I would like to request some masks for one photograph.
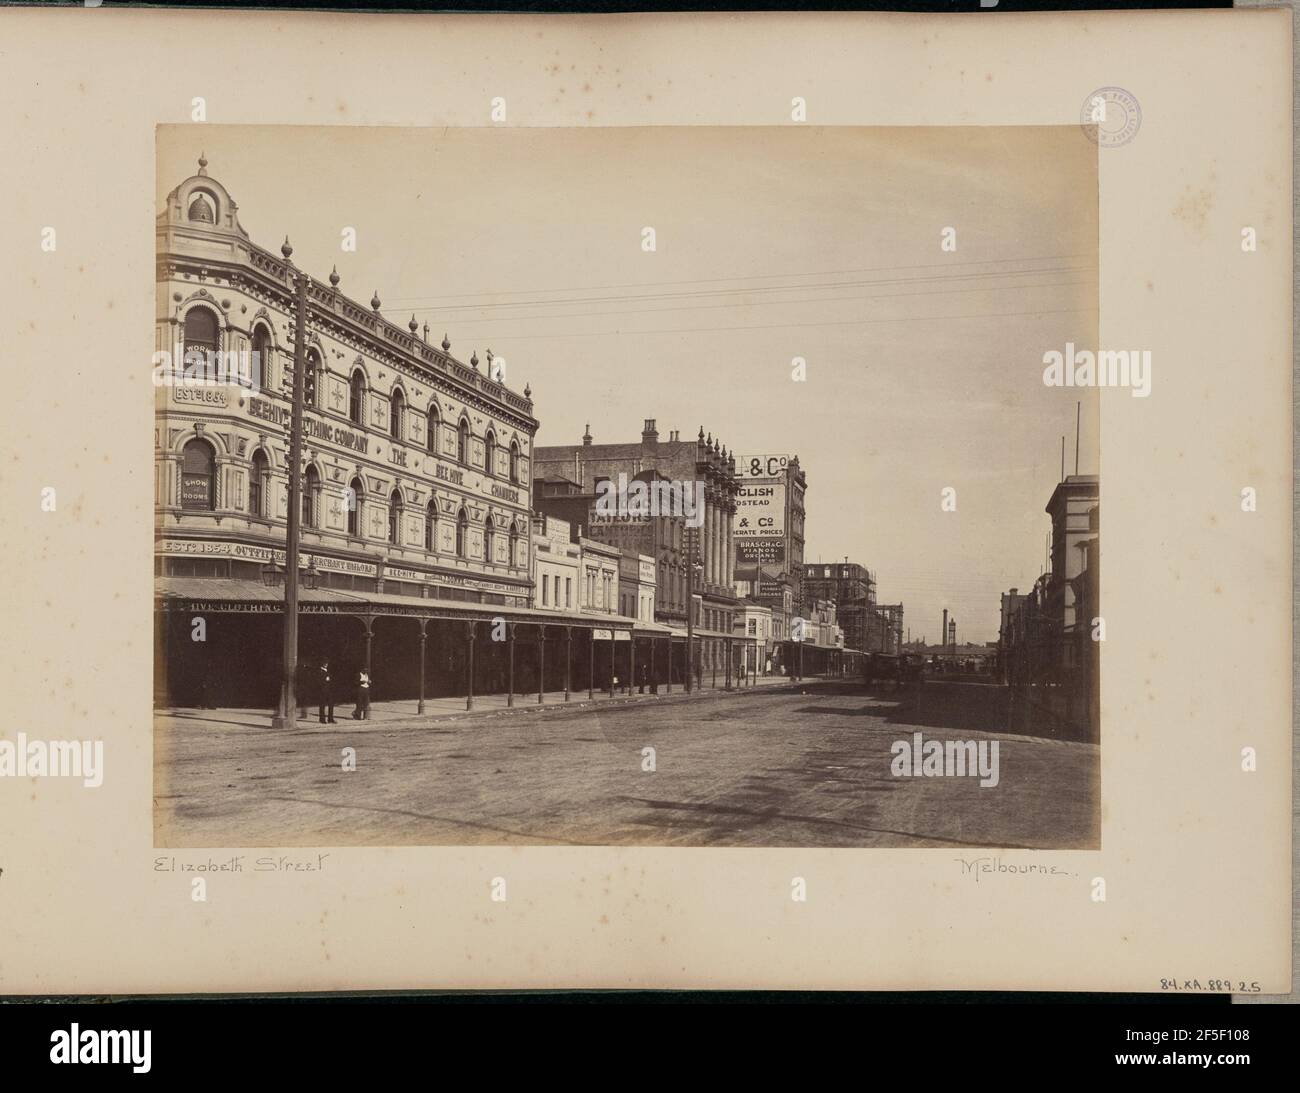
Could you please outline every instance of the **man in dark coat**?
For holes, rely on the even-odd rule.
[[[328,660],[322,660],[318,673],[319,723],[335,723],[332,677]]]

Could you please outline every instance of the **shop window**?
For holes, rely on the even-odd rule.
[[[405,399],[401,389],[395,389],[390,400],[390,415],[389,430],[392,437],[399,440],[404,436],[402,430]]]
[[[347,532],[349,536],[359,537],[361,524],[361,514],[364,492],[364,487],[360,477],[354,477],[349,484],[347,523]]]
[[[388,540],[391,544],[400,545],[401,537],[401,524],[403,512],[403,503],[400,490],[395,489],[390,496]]]
[[[424,546],[426,551],[432,552],[436,551],[437,535],[437,508],[436,501],[430,501],[427,507],[424,535]]]
[[[271,384],[270,371],[272,344],[270,333],[265,326],[258,325],[253,332],[249,370],[250,385],[252,390],[257,391],[269,389]]]
[[[188,442],[183,448],[181,466],[181,507],[185,509],[210,511],[215,509],[215,454],[213,448],[205,441],[195,439]]]
[[[467,419],[461,418],[458,425],[457,436],[457,458],[460,463],[468,466],[470,447],[470,427]]]
[[[259,448],[254,454],[251,462],[248,495],[248,509],[250,516],[265,517],[268,498],[267,489],[269,466],[265,452]]]
[[[427,446],[429,453],[438,454],[438,436],[441,419],[439,411],[436,404],[431,404],[427,416]]]
[[[349,408],[348,412],[349,420],[358,425],[364,425],[364,402],[365,380],[362,370],[358,369],[353,372],[349,385]]]
[[[302,526],[308,528],[317,528],[319,524],[319,502],[321,483],[319,472],[314,465],[309,465],[306,470],[303,486],[302,499]]]

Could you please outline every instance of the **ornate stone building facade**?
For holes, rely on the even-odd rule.
[[[320,573],[321,587],[483,603],[526,605],[530,599],[528,555],[532,443],[537,427],[528,393],[516,394],[484,372],[475,353],[467,364],[451,355],[448,341],[430,345],[428,329],[400,328],[381,316],[377,294],[368,308],[343,295],[336,272],[327,283],[309,282],[302,549]],[[288,498],[288,447],[294,360],[294,270],[288,259],[255,245],[239,222],[236,203],[200,160],[199,171],[171,191],[157,224],[157,364],[182,360],[189,375],[155,369],[168,380],[158,387],[155,426],[157,554],[159,576],[209,576],[254,580],[285,542]],[[239,362],[246,384],[198,382],[202,361]]]

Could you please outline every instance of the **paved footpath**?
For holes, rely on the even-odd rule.
[[[192,847],[505,844],[860,847],[1041,848],[1096,847],[1099,834],[1099,753],[1096,745],[907,723],[907,702],[842,681],[778,681],[755,688],[695,695],[609,697],[563,703],[562,695],[508,711],[501,707],[451,710],[431,709],[417,718],[410,703],[383,704],[371,722],[352,721],[350,705],[336,725],[304,724],[292,732],[270,730],[266,713],[249,711],[171,711],[158,714],[155,738],[156,845]],[[930,739],[999,743],[999,783],[984,789],[974,777],[895,777],[892,746],[917,732]],[[356,771],[342,770],[343,748],[356,749]],[[655,771],[643,770],[646,747],[655,749]]]

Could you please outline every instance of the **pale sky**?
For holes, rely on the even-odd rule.
[[[959,641],[996,639],[1000,592],[1030,586],[1043,566],[1047,501],[1059,477],[1061,435],[1067,435],[1067,473],[1073,472],[1076,390],[1044,387],[1042,355],[1067,343],[1096,348],[1097,222],[1096,148],[1078,127],[489,129],[228,127],[205,124],[158,128],[158,201],[195,170],[200,151],[231,194],[252,240],[275,253],[287,233],[296,263],[322,282],[337,263],[343,291],[366,306],[377,289],[387,317],[404,328],[413,313],[463,361],[490,348],[506,361],[509,387],[531,386],[541,445],[578,443],[588,421],[596,443],[637,441],[645,418],[692,436],[701,425],[737,454],[798,454],[808,478],[806,559],[858,561],[875,571],[880,602],[903,602],[910,635],[938,641],[942,608],[957,617]],[[1098,471],[1096,392],[1084,390],[1080,472]],[[940,511],[941,490],[957,490],[957,513]],[[343,228],[356,228],[357,252],[341,251]],[[807,360],[807,382],[790,379],[795,356]],[[956,229],[956,252],[939,247],[945,227]],[[642,250],[644,227],[655,228],[656,251]]]

